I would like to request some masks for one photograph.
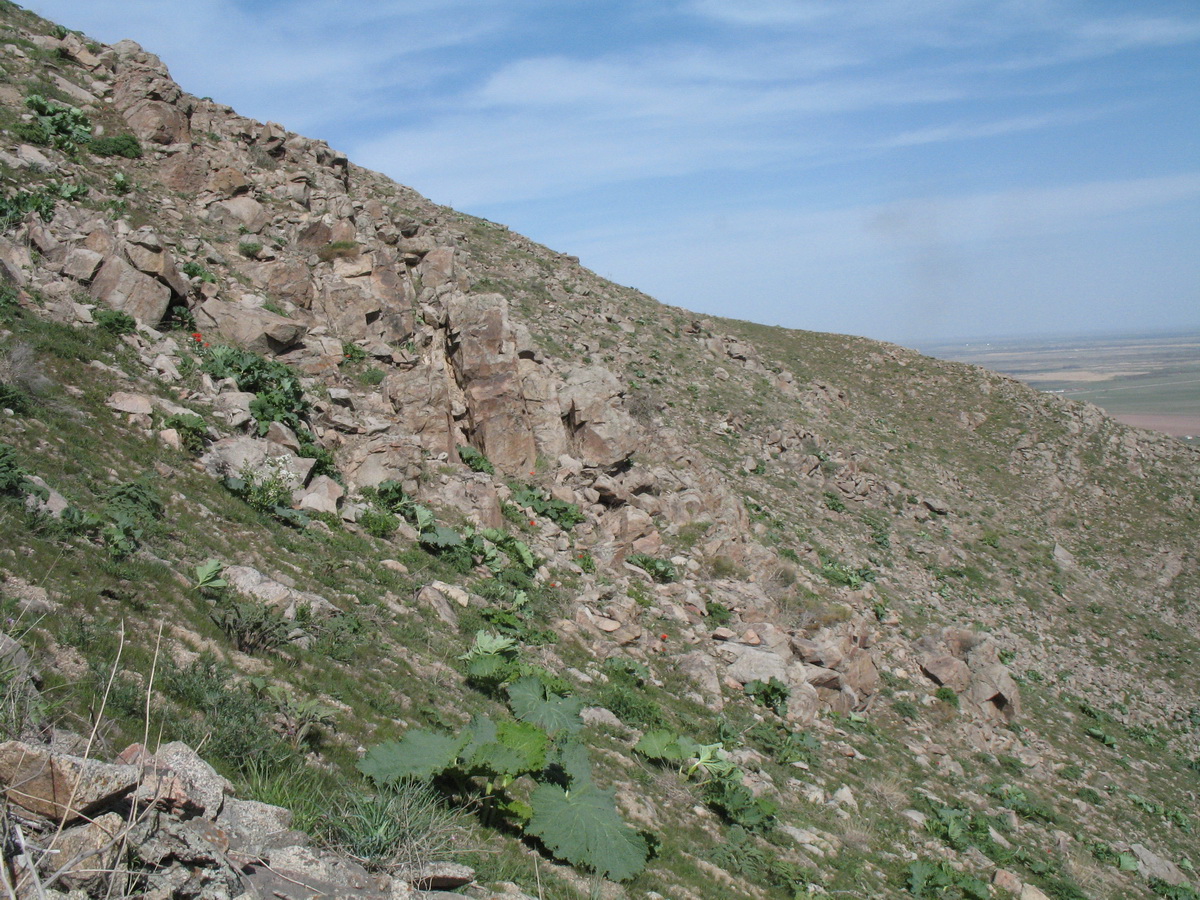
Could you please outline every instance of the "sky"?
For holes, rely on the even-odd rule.
[[[1200,329],[1200,8],[1194,0],[510,0],[187,0],[25,0],[26,8],[108,44],[129,37],[161,57],[183,89],[328,143],[436,201],[502,224],[581,261],[603,276],[689,310],[788,327],[856,334],[915,346],[954,339]]]

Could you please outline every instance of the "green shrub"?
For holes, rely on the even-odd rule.
[[[207,426],[203,418],[198,415],[190,413],[179,413],[168,416],[164,421],[164,428],[173,429],[179,434],[182,447],[187,452],[193,455],[199,455],[204,449],[208,436]]]
[[[899,717],[909,720],[915,720],[920,716],[919,707],[913,702],[905,699],[897,700],[892,703],[892,708]]]
[[[369,509],[362,511],[357,522],[372,536],[383,539],[389,538],[397,529],[399,525],[399,520],[397,516],[389,512],[385,512],[374,509]]]
[[[309,521],[305,515],[292,508],[292,494],[296,487],[296,480],[288,468],[284,456],[268,460],[264,466],[256,470],[247,465],[235,476],[226,477],[223,482],[226,488],[256,509],[269,514],[287,524],[303,527]]]
[[[781,716],[786,713],[790,692],[789,687],[775,676],[771,676],[768,682],[757,679],[753,680],[745,685],[745,693],[753,699],[760,705],[771,709],[777,714]]]
[[[334,848],[356,860],[371,871],[415,875],[431,863],[451,860],[465,834],[466,814],[462,809],[449,806],[443,797],[429,785],[420,781],[401,780],[370,793],[355,792],[336,801],[329,816],[327,839]]]
[[[763,721],[754,725],[746,733],[746,738],[756,747],[780,765],[790,765],[796,762],[802,762],[811,767],[815,766],[819,763],[820,741],[812,732],[797,732],[783,724]]]
[[[97,309],[93,314],[93,319],[98,327],[114,335],[121,335],[134,333],[137,328],[137,322],[133,317],[121,311],[106,309]]]
[[[201,282],[210,283],[216,283],[217,279],[214,273],[201,264],[195,261],[188,261],[183,264],[181,268],[184,275],[189,278],[198,278]],[[194,328],[194,319],[191,326]]]
[[[33,191],[16,191],[0,198],[0,231],[7,231],[20,223],[31,213],[36,213],[46,222],[52,221],[54,214],[54,208],[58,198],[56,193],[43,189]]]
[[[824,495],[824,504],[829,510],[840,513],[846,511],[846,506],[840,495],[834,492],[826,492]]]
[[[238,252],[243,256],[249,259],[255,259],[263,248],[262,242],[244,241],[239,243],[238,248]]]
[[[626,561],[631,564],[646,571],[656,582],[665,583],[673,582],[678,576],[674,565],[670,560],[658,558],[642,553],[636,553],[628,556]]]
[[[258,601],[232,598],[221,598],[210,614],[214,622],[233,642],[239,652],[250,653],[273,648],[285,643],[293,627],[278,610]]]
[[[473,471],[495,476],[496,471],[493,465],[482,452],[470,445],[464,445],[457,448],[460,460]]]
[[[360,770],[385,788],[409,780],[435,783],[460,801],[475,804],[484,825],[503,825],[535,837],[557,858],[612,880],[626,880],[643,870],[649,849],[644,838],[624,823],[616,809],[613,792],[601,790],[593,783],[587,749],[574,737],[582,728],[581,701],[549,692],[538,677],[524,677],[509,686],[507,693],[514,720],[476,716],[458,735],[411,729],[400,740],[373,747],[359,763]],[[501,637],[480,633],[468,656],[480,661],[506,642]],[[524,780],[532,782],[527,801],[515,799],[509,792],[511,785]]]
[[[848,587],[852,590],[858,590],[866,583],[876,581],[876,575],[875,571],[868,567],[852,568],[838,561],[823,562],[821,570],[822,576],[833,585]]]
[[[217,344],[202,351],[201,370],[216,378],[233,378],[241,391],[256,393],[251,405],[251,411],[257,421],[259,434],[264,435],[274,420],[288,426],[304,441],[313,442],[303,419],[310,409],[299,377],[289,366],[276,360],[269,360],[251,351]]]
[[[775,815],[778,810],[777,804],[765,797],[758,797],[743,783],[741,772],[735,769],[728,774],[714,777],[704,784],[703,793],[706,803],[731,824],[753,832],[767,832],[775,826]]]
[[[381,384],[386,377],[386,372],[378,367],[370,367],[358,374],[357,379],[360,383],[366,386],[373,387]]]
[[[959,695],[953,689],[948,686],[943,685],[938,688],[934,695],[936,699],[958,709],[960,703]]]
[[[137,159],[142,157],[143,151],[138,139],[134,135],[127,133],[117,135],[95,138],[90,141],[89,149],[93,154],[103,157],[119,156],[129,159]]]
[[[80,109],[49,100],[38,94],[33,94],[26,98],[25,104],[34,114],[35,118],[30,122],[19,125],[16,130],[20,136],[31,142],[51,146],[68,153],[72,153],[91,140],[91,123]]]
[[[351,342],[343,342],[342,346],[343,360],[344,363],[358,363],[367,360],[367,351],[360,346]]]
[[[705,613],[708,618],[712,619],[715,624],[719,626],[727,626],[732,619],[732,611],[726,606],[718,601],[710,599],[706,601]]]
[[[530,485],[513,482],[508,485],[513,491],[512,501],[516,504],[530,510],[536,515],[542,515],[554,522],[562,529],[569,530],[584,521],[585,517],[578,505],[550,497],[540,489]]]
[[[0,495],[8,495],[21,497],[36,491],[36,486],[30,479],[29,473],[21,467],[17,459],[15,447],[0,442]]]
[[[211,653],[205,652],[182,670],[167,662],[161,683],[165,694],[182,705],[203,715],[203,721],[196,722],[181,716],[168,717],[165,739],[177,739],[205,748],[205,758],[232,773],[246,771],[255,766],[267,766],[295,755],[270,726],[273,715],[272,706],[245,685],[233,682],[230,670],[219,663]]]
[[[317,251],[318,258],[323,261],[329,262],[337,258],[357,258],[361,252],[360,245],[355,241],[350,241],[337,241],[326,245]]]
[[[917,898],[960,898],[960,900],[989,900],[991,892],[987,883],[976,877],[953,869],[946,860],[931,861],[926,859],[919,859],[909,864],[905,885],[906,889]]]

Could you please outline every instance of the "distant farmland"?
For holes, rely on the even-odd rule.
[[[1200,331],[1183,334],[1094,338],[982,342],[928,346],[921,349],[930,355],[977,364],[1018,378],[1041,390],[1059,392],[1072,398],[1093,403],[1127,424],[1161,431],[1200,445]]]

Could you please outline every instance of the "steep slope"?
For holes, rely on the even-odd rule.
[[[614,788],[622,816],[647,835],[656,855],[611,895],[686,897],[789,897],[838,891],[854,896],[1193,897],[1200,704],[1189,668],[1197,653],[1197,452],[995,374],[863,339],[774,329],[666,308],[500,226],[439,207],[324,145],[183,92],[159,60],[128,41],[105,48],[5,4],[0,120],[3,203],[0,394],[11,413],[0,422],[4,595],[19,636],[41,665],[52,704],[8,716],[6,737],[95,721],[109,756],[150,730],[193,743],[251,797],[294,807],[303,828],[336,843],[343,799],[375,795],[355,769],[458,777],[449,794],[482,814],[467,827],[480,882],[514,881],[545,897],[586,895],[587,879],[551,856],[623,876],[610,848],[646,839],[615,825],[593,849],[573,850],[539,824],[539,790],[592,797],[572,773],[582,744],[599,788]],[[412,735],[465,733],[472,716],[512,722],[553,736],[549,757],[498,773],[454,756],[432,763]],[[101,718],[94,707],[116,665],[118,675]]]

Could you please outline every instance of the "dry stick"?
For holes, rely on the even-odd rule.
[[[125,623],[122,619],[119,633],[118,648],[94,723],[83,754],[83,759],[89,759],[118,669],[125,643]],[[67,801],[62,807],[63,811],[56,831],[47,848],[43,853],[43,858],[58,841],[64,829],[83,778],[83,772],[75,781]],[[36,865],[33,876],[36,883]],[[42,887],[38,884],[39,894]],[[61,868],[56,876],[62,872]]]
[[[33,884],[39,900],[45,900],[45,895],[42,883],[38,878],[36,864],[29,853],[24,836],[19,824],[13,823],[19,852],[17,858],[25,867]],[[16,887],[20,889],[20,881]]]

